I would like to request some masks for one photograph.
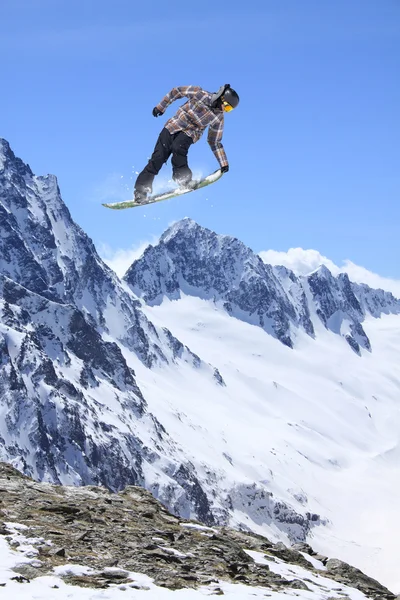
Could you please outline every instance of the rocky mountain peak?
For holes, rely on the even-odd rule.
[[[361,324],[367,314],[379,315],[383,312],[400,312],[400,302],[388,294],[352,283],[346,273],[334,276],[324,264],[307,277],[298,277],[288,269],[265,264],[252,250],[233,237],[219,235],[199,225],[190,219],[184,219],[170,227],[161,237],[157,245],[148,247],[142,257],[134,262],[125,275],[125,279],[135,294],[143,298],[150,305],[160,304],[165,296],[176,301],[183,293],[211,300],[234,317],[259,326],[288,346],[294,346],[297,331],[301,329],[311,336],[315,334],[315,323],[312,316],[315,312],[326,328],[344,337],[354,351],[360,354],[362,348],[371,350],[370,342]]]
[[[190,219],[185,219],[169,228],[161,238],[158,245],[148,247],[141,258],[132,265],[124,277],[134,292],[150,304],[159,304],[165,295],[172,299],[180,298],[181,292],[212,300],[220,305],[232,315],[240,312],[247,321],[261,326],[278,337],[286,345],[292,346],[290,331],[291,324],[308,318],[303,313],[303,306],[293,307],[270,265],[265,265],[260,258],[241,242],[234,237],[220,235],[200,226]]]
[[[165,230],[160,239],[161,242],[166,243],[171,239],[178,235],[196,235],[196,233],[203,231],[203,228],[192,219],[188,217],[174,223]]]
[[[15,174],[19,174],[20,176],[27,175],[31,177],[34,176],[29,166],[23,162],[20,158],[16,157],[9,144],[8,141],[3,138],[0,138],[0,172],[10,171],[14,171]]]
[[[320,279],[325,278],[323,279],[331,280],[333,277],[332,273],[326,265],[322,264],[312,273],[311,272],[309,276],[314,276]]]
[[[228,235],[218,234],[211,230],[202,226],[190,218],[187,217],[173,224],[160,236],[160,243],[164,244],[172,249],[171,242],[175,241],[178,245],[177,249],[185,242],[188,246],[187,251],[190,246],[196,254],[196,252],[200,254],[204,253],[217,254],[234,251],[240,256],[251,257],[257,265],[259,257],[253,254],[248,247],[235,237]]]

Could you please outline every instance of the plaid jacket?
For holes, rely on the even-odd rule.
[[[223,136],[224,122],[224,114],[222,110],[211,107],[211,102],[212,94],[197,86],[183,86],[173,88],[156,107],[163,113],[172,102],[176,100],[185,97],[189,100],[179,108],[175,116],[168,120],[165,126],[171,134],[182,131],[193,139],[193,142],[197,142],[200,138],[207,127],[209,127],[208,134],[208,142],[221,167],[229,164],[221,141]]]

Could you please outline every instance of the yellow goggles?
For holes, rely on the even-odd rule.
[[[222,110],[225,112],[230,112],[234,109],[233,108],[227,101],[223,100],[222,101]]]

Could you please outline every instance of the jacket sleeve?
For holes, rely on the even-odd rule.
[[[227,166],[228,162],[226,154],[221,139],[222,141],[224,126],[224,121],[223,117],[215,124],[211,124],[208,131],[208,142],[212,151],[217,159],[219,163],[220,167]]]
[[[157,106],[158,110],[159,109],[163,114],[170,104],[176,100],[185,97],[190,99],[196,95],[202,89],[198,86],[180,86],[172,89],[162,100]]]

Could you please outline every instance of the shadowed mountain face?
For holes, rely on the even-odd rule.
[[[133,263],[124,278],[136,295],[142,297],[148,305],[159,305],[165,297],[176,300],[183,294],[212,300],[234,317],[259,326],[289,347],[294,347],[297,329],[301,329],[311,336],[316,335],[312,315],[316,315],[327,329],[344,336],[353,350],[360,354],[360,348],[371,350],[370,342],[362,326],[367,313],[377,317],[384,313],[400,314],[400,301],[387,292],[352,283],[345,273],[335,278],[324,265],[307,277],[298,277],[288,269],[264,264],[260,257],[238,240],[229,236],[218,235],[189,219],[185,219],[171,226],[162,236],[158,244],[147,248],[142,257]]]

